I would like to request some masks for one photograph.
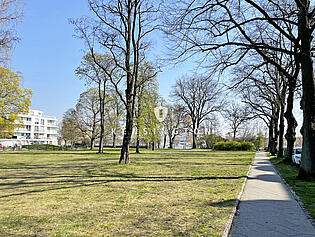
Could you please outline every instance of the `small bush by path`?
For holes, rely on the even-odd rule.
[[[118,158],[120,153],[120,149],[106,149],[103,155],[88,151],[35,151],[0,154],[0,236],[221,236],[254,155],[254,152],[214,152],[206,150],[158,150],[154,151],[142,150],[142,154],[135,154],[132,149],[131,165],[118,165]]]
[[[219,142],[215,144],[214,145],[214,150],[231,151],[254,151],[255,149],[255,147],[253,143],[249,142],[244,142],[231,141],[227,142]]]
[[[284,160],[283,158],[271,157],[271,161],[275,166],[285,180],[291,187],[301,199],[304,204],[305,207],[314,220],[315,220],[315,182],[298,180],[296,178],[298,174],[298,167],[293,165],[289,165],[283,162]]]

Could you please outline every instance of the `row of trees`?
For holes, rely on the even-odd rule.
[[[162,1],[132,0],[124,1],[88,0],[89,5],[94,17],[85,17],[71,21],[74,25],[79,38],[83,39],[94,62],[101,70],[104,77],[115,89],[123,103],[126,112],[124,136],[120,162],[129,163],[129,149],[132,131],[135,123],[136,106],[138,90],[150,77],[140,77],[140,66],[144,63],[149,45],[148,36],[157,29],[162,30],[171,42],[171,49],[175,60],[182,61],[191,56],[201,55],[200,62],[206,66],[210,76],[221,72],[225,75],[232,75],[228,85],[240,94],[243,101],[255,112],[253,116],[263,119],[269,128],[269,150],[275,154],[278,146],[281,157],[284,131],[284,118],[286,118],[288,129],[285,136],[288,143],[288,151],[286,158],[290,162],[295,136],[296,123],[292,111],[295,93],[301,81],[302,98],[301,105],[303,112],[303,151],[299,177],[308,178],[315,176],[315,89],[312,57],[314,22],[315,11],[309,0],[267,1],[198,0],[193,2],[186,0],[177,0],[164,5]],[[193,86],[199,83],[205,85],[209,77],[194,76],[195,82],[188,87],[196,96],[195,104],[188,100],[181,89],[185,89],[183,79],[178,81],[174,95],[179,97],[189,112],[192,125],[193,140],[195,140],[195,132],[203,121],[220,103],[213,107],[203,106],[210,103],[211,99],[202,102],[204,93],[209,96],[217,93],[211,91],[195,90]],[[101,51],[111,60],[101,60],[96,51]],[[157,21],[162,16],[163,21]]]
[[[253,131],[248,134],[249,130],[243,129],[245,123],[253,117],[248,111],[249,107],[241,107],[234,103],[227,103],[223,98],[224,95],[222,87],[217,81],[200,75],[190,76],[184,76],[177,81],[172,90],[171,97],[177,102],[174,104],[169,104],[162,98],[158,94],[158,86],[156,74],[150,64],[147,62],[140,67],[140,78],[151,78],[142,83],[137,90],[132,141],[136,147],[136,152],[139,153],[141,145],[151,146],[153,150],[156,146],[165,148],[167,143],[169,148],[173,148],[175,139],[184,132],[192,135],[192,148],[199,146],[211,148],[215,142],[223,140],[221,136],[213,134],[218,132],[218,123],[216,115],[220,112],[227,121],[232,134],[230,139],[234,140],[239,139],[246,141],[254,141]],[[111,85],[104,87],[102,77],[97,77],[96,73],[99,69],[88,54],[83,59],[81,65],[77,68],[76,72],[79,78],[83,79],[91,85],[99,86],[94,88],[90,88],[81,94],[74,109],[69,109],[64,115],[60,128],[60,134],[65,143],[90,143],[90,149],[94,148],[95,140],[99,145],[99,153],[103,152],[103,145],[106,144],[116,148],[116,140],[121,137],[124,119],[123,118],[124,112],[123,104],[118,94]],[[158,121],[155,109],[162,105],[168,108],[168,112],[164,121]],[[237,135],[242,128],[244,131],[241,138]],[[103,57],[104,61],[110,59]],[[209,142],[213,143],[209,147]],[[93,68],[92,73],[89,69]]]
[[[255,111],[257,116],[265,120],[269,128],[269,150],[276,155],[277,141],[279,140],[279,153],[281,157],[284,117],[287,121],[288,129],[285,136],[288,143],[288,152],[285,157],[290,163],[295,136],[296,123],[292,111],[295,94],[300,80],[302,93],[301,106],[303,113],[303,124],[302,128],[303,142],[303,150],[299,177],[305,179],[311,179],[315,177],[315,89],[312,53],[314,46],[313,35],[315,27],[314,20],[315,10],[310,0],[290,0],[286,1],[262,0],[255,1],[247,0],[242,1],[226,0],[220,1],[216,0],[206,1],[202,0],[192,1],[179,0],[165,9],[164,31],[173,43],[172,47],[179,59],[200,53],[202,60],[211,71],[229,72],[235,76],[231,87],[238,89],[244,100]]]

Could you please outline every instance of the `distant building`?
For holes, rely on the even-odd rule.
[[[21,114],[19,115],[23,124],[23,126],[15,129],[12,139],[16,140],[21,141],[22,145],[39,144],[49,144],[58,145],[58,132],[57,119],[56,117],[48,116],[44,115],[43,111],[37,110],[30,110],[28,114]]]

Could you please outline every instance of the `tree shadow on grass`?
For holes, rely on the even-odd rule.
[[[139,176],[128,174],[121,174],[117,175],[95,176],[84,177],[86,176],[77,177],[74,179],[63,180],[47,181],[42,181],[28,182],[28,178],[38,178],[36,177],[29,177],[25,180],[21,180],[17,182],[8,182],[0,184],[1,190],[13,189],[32,188],[45,186],[49,185],[54,187],[49,187],[44,189],[40,189],[32,190],[16,193],[0,195],[0,198],[2,198],[14,196],[18,196],[31,193],[36,193],[56,190],[73,188],[84,187],[103,184],[119,182],[123,183],[128,182],[175,182],[186,181],[209,180],[228,180],[244,178],[245,176],[228,177],[208,176],[204,177],[200,176],[194,177],[161,176]],[[53,178],[49,176],[45,178]],[[114,176],[117,179],[112,179]],[[61,187],[57,185],[64,185]],[[110,177],[111,179],[105,179]],[[65,177],[60,176],[64,179]],[[96,178],[98,179],[91,179]]]
[[[215,207],[233,207],[235,205],[236,199],[229,199],[227,200],[223,200],[216,202],[205,202],[205,205]]]
[[[32,155],[36,156],[41,155],[67,155],[76,156],[95,155],[103,156],[107,155],[119,155],[119,152],[109,152],[99,153],[96,151],[79,151],[75,152],[71,151],[41,151],[35,152],[29,151],[31,152],[23,151],[21,152],[12,152],[4,153],[2,154],[9,155],[22,155],[20,154],[27,155]]]

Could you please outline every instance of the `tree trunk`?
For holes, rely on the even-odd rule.
[[[131,104],[128,105],[130,106],[128,110],[127,109],[126,121],[125,132],[124,134],[123,141],[119,163],[125,162],[123,163],[128,164],[129,164],[130,160],[130,143],[132,134],[133,122],[133,115],[131,112]],[[130,101],[129,102],[130,104]]]
[[[274,118],[271,118],[269,123],[268,130],[268,146],[267,151],[268,151],[272,154],[274,146],[274,132],[273,127],[274,129],[273,122],[274,124],[273,119]]]
[[[301,42],[301,53],[300,57],[302,76],[302,80],[303,94],[302,98],[303,118],[303,126],[302,130],[303,138],[303,146],[301,162],[299,173],[298,177],[305,180],[315,180],[315,83],[312,58],[311,53],[312,34],[311,25],[312,23],[309,21],[308,16],[310,1],[308,0],[300,0],[305,5],[305,9],[300,9],[299,14],[298,20],[299,38]]]
[[[140,152],[140,142],[139,138],[137,138],[136,143],[136,153],[139,154]]]
[[[278,150],[277,157],[279,157],[283,158],[284,156],[283,150],[284,130],[284,119],[285,107],[285,103],[287,87],[285,84],[282,89],[281,96],[280,111],[279,128],[279,146]]]
[[[197,148],[196,137],[195,131],[193,131],[193,140],[192,149],[196,149]]]
[[[173,145],[174,139],[173,140],[172,135],[173,134],[169,135],[169,144],[168,148],[171,149],[173,149]]]
[[[136,153],[139,154],[140,152],[140,142],[139,135],[140,137],[139,131],[140,133],[139,128],[139,127],[137,124],[137,133],[136,138],[137,136],[136,145]]]
[[[274,123],[274,149],[273,147],[274,151],[274,155],[278,154],[277,153],[278,147],[279,129],[279,119],[280,109],[276,109]]]
[[[94,148],[95,141],[95,137],[92,137],[90,143],[90,150],[93,150]]]
[[[100,134],[99,149],[98,153],[99,151],[99,153],[103,153],[103,144],[104,140],[103,142],[104,138],[104,118],[102,112],[101,114],[101,121],[100,128],[101,126]]]
[[[280,116],[279,125],[279,144],[278,148],[277,157],[279,157],[283,158],[284,156],[283,151],[284,129],[284,104],[283,107],[281,106]]]
[[[103,127],[105,126],[104,123],[105,103],[105,97],[106,83],[104,80],[103,87],[103,92],[101,89],[101,83],[99,83],[98,88],[99,92],[100,106],[100,129],[101,127],[100,133],[99,150],[98,152],[101,153],[103,153],[103,144],[105,128]]]
[[[295,135],[297,135],[295,131],[297,126],[297,123],[293,114],[294,94],[295,88],[296,83],[290,79],[289,84],[289,91],[287,101],[287,109],[284,115],[286,119],[287,123],[287,130],[285,136],[285,137],[287,141],[287,148],[285,156],[285,162],[289,163],[293,163],[292,157],[293,153],[294,145],[296,139]]]
[[[155,149],[155,142],[153,140],[152,145],[152,151],[156,150]]]
[[[113,132],[113,145],[112,143],[113,148],[116,148],[116,134],[117,133]]]
[[[164,138],[163,145],[163,149],[167,148],[166,147],[166,144],[167,136],[165,133]]]
[[[196,131],[196,124],[193,120],[192,138],[193,137],[192,149],[196,149],[197,148],[197,144]]]
[[[237,140],[236,139],[236,129],[233,129],[233,141]]]

